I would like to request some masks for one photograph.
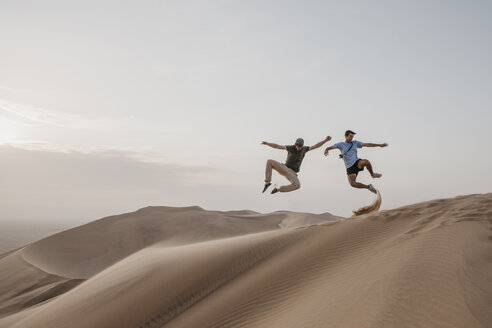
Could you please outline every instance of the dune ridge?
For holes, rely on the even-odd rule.
[[[492,318],[492,194],[479,194],[432,201],[344,219],[325,214],[319,215],[281,211],[269,214],[241,211],[230,212],[208,211],[195,207],[184,208],[150,207],[134,212],[106,218],[56,234],[0,257],[0,327],[329,327],[490,327]]]

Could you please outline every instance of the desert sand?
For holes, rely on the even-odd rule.
[[[250,211],[207,211],[198,207],[147,207],[131,213],[108,217],[58,233],[0,256],[0,327],[231,327],[413,327],[454,327],[459,328],[492,327],[492,194],[477,194],[433,201],[347,218],[341,218],[326,214],[295,213],[286,211],[263,214]]]

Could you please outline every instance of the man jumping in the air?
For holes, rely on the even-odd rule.
[[[288,192],[296,190],[300,188],[300,184],[297,173],[299,172],[301,164],[306,152],[316,149],[320,147],[331,139],[329,135],[325,139],[310,147],[308,146],[304,146],[304,141],[301,137],[296,140],[295,145],[289,145],[285,146],[263,141],[262,144],[267,145],[273,148],[278,149],[287,150],[288,154],[285,164],[269,159],[266,165],[266,172],[265,185],[263,191],[264,193],[271,184],[272,169],[274,169],[280,174],[287,178],[291,184],[275,188],[271,192],[272,195],[278,192]]]
[[[359,159],[357,155],[357,148],[368,147],[384,147],[388,146],[387,142],[382,144],[364,143],[353,139],[355,132],[348,130],[345,133],[345,142],[339,142],[325,149],[324,155],[327,156],[330,150],[335,149],[339,149],[341,152],[340,157],[344,160],[347,171],[348,179],[350,185],[355,188],[368,189],[374,193],[378,192],[372,184],[367,185],[357,182],[356,180],[358,173],[366,167],[373,178],[380,178],[383,174],[374,173],[370,162],[365,159]]]

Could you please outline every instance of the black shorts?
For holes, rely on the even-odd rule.
[[[357,176],[358,172],[365,170],[363,169],[365,168],[360,169],[358,166],[360,159],[358,159],[351,167],[347,168],[347,175],[356,174]]]

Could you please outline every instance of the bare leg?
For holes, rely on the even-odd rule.
[[[369,189],[369,186],[358,182],[356,180],[357,176],[354,172],[354,174],[349,175],[348,178],[349,183],[352,187],[362,189]]]
[[[379,178],[383,175],[382,174],[373,172],[372,164],[367,160],[363,159],[364,160],[360,160],[358,164],[359,168],[362,169],[366,167],[371,175],[372,178]]]
[[[367,169],[373,178],[374,175],[374,171],[373,173],[372,165],[369,160],[363,159],[361,159],[358,164],[358,166],[360,169],[367,168]]]

